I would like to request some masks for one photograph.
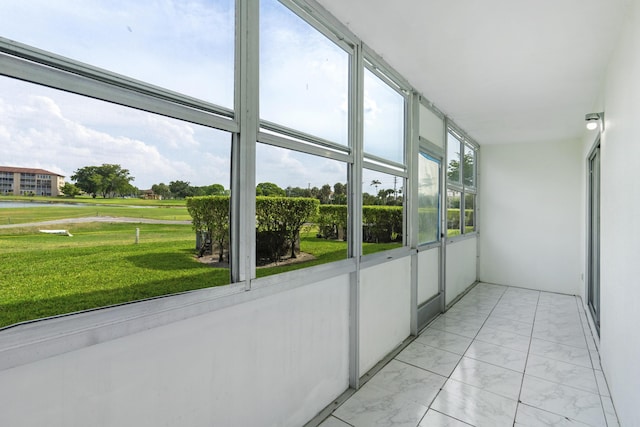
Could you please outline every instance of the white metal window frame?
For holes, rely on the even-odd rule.
[[[447,121],[445,116],[412,88],[408,82],[371,49],[313,0],[278,0],[343,49],[349,53],[349,94],[348,147],[259,119],[259,61],[259,3],[252,0],[236,0],[235,35],[235,90],[233,110],[226,108],[58,55],[0,37],[0,75],[225,131],[232,133],[231,271],[232,281],[230,285],[187,292],[78,313],[66,314],[0,331],[0,369],[6,369],[130,334],[346,274],[351,275],[350,298],[351,303],[350,386],[358,387],[359,281],[360,268],[416,254],[417,226],[415,193],[416,179],[411,173],[421,141],[418,135],[419,104],[425,105]],[[259,142],[344,162],[348,169],[350,227],[347,259],[331,263],[257,279],[255,273],[255,180],[256,146]],[[405,189],[403,247],[362,257],[362,173],[364,167],[404,178]],[[363,153],[363,84],[365,67],[386,82],[405,98],[404,163],[400,164]]]
[[[446,237],[447,243],[452,243],[479,235],[478,212],[478,181],[479,177],[478,170],[478,164],[480,149],[479,144],[451,120],[447,118],[446,123],[446,147],[445,152],[448,153],[449,145],[449,132],[460,142],[460,183],[448,181],[448,174],[445,173],[447,191],[452,190],[460,193],[460,235],[448,237]],[[464,150],[467,146],[474,150],[473,180],[474,186],[465,185],[464,178]],[[465,196],[468,194],[473,194],[475,198],[474,209],[474,231],[470,232],[465,232]],[[448,167],[448,158],[447,163],[444,167]]]

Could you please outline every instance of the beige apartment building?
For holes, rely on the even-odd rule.
[[[49,196],[57,196],[61,194],[60,188],[64,183],[64,176],[43,169],[0,166],[0,194],[5,195],[26,195]]]

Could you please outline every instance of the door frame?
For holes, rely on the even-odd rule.
[[[598,336],[600,335],[601,294],[600,273],[600,239],[601,233],[600,220],[601,198],[601,140],[600,135],[598,135],[587,157],[587,224],[586,277],[585,286],[586,304]],[[597,302],[594,306],[594,298],[597,298]],[[594,161],[597,162],[594,167]]]
[[[426,325],[438,315],[444,311],[445,295],[444,271],[446,240],[445,232],[446,228],[446,201],[445,196],[446,180],[445,153],[443,149],[420,137],[420,142],[418,150],[418,156],[425,154],[433,160],[439,162],[439,231],[438,240],[418,247],[418,252],[428,250],[438,250],[438,293],[423,303],[418,303],[417,310],[417,315],[418,331],[422,330]]]

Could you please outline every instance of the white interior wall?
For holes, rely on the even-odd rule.
[[[583,222],[583,165],[581,141],[559,141],[554,143],[502,145],[483,145],[480,160],[480,201],[479,220],[482,236],[480,240],[480,281],[569,294],[582,294],[583,286],[582,275],[583,259],[581,229]]]
[[[399,259],[372,266],[361,270],[360,283],[360,360],[360,376],[364,374],[408,337],[410,333],[411,300],[410,296],[411,286],[411,257],[404,257]]]
[[[348,387],[349,321],[349,274],[210,313],[0,372],[0,426],[232,426],[301,426]]]
[[[428,250],[419,252],[417,256],[418,260],[418,274],[417,279],[418,301],[418,305],[422,304],[430,299],[439,293],[440,248],[433,248]]]
[[[630,9],[625,16],[625,25],[618,46],[611,59],[602,96],[603,104],[597,106],[605,115],[606,127],[601,139],[601,329],[600,348],[603,367],[622,426],[639,426],[640,422],[640,339],[637,327],[640,323],[640,182],[640,131],[638,127],[640,110],[640,2],[629,2]]]
[[[446,305],[451,302],[477,280],[477,237],[472,237],[446,244],[446,269],[445,273],[446,301]]]

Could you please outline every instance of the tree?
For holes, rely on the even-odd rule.
[[[269,182],[265,182],[257,184],[256,189],[256,196],[277,197],[285,197],[286,193],[284,189],[281,188],[277,185],[273,183]]]
[[[314,198],[319,198],[320,193],[320,189],[319,188],[314,186],[314,187],[309,190],[309,197]]]
[[[474,181],[474,152],[465,150],[465,152],[462,158],[463,160],[462,164],[464,184],[467,185],[473,185]],[[447,173],[450,182],[460,183],[460,164],[459,160],[454,159],[449,161]]]
[[[225,189],[223,185],[219,184],[213,184],[211,185],[202,187],[205,196],[206,195],[228,195],[228,193]]]
[[[87,166],[76,170],[70,178],[75,181],[75,185],[81,190],[95,198],[102,188],[102,177],[99,175],[97,166]]]
[[[379,203],[379,199],[374,196],[366,192],[362,194],[362,199],[363,205],[378,205]]]
[[[73,198],[81,194],[81,190],[75,185],[71,183],[68,182],[66,183],[60,187],[60,192],[66,196],[66,197],[70,197]]]
[[[326,184],[321,187],[318,198],[322,204],[327,204],[329,203],[332,192],[331,186],[328,184]]]
[[[334,196],[339,195],[346,195],[346,190],[347,186],[346,185],[339,182],[337,183],[335,183],[333,187],[334,192]]]
[[[180,179],[176,181],[171,181],[169,184],[169,188],[172,195],[176,198],[182,199],[194,195],[193,187],[191,187],[189,182],[181,181]]]
[[[382,184],[380,183],[382,182],[376,179],[375,179],[373,180],[372,180],[370,185],[375,187],[376,191],[377,194],[378,192],[378,185]]]
[[[347,204],[347,186],[348,185],[337,182],[339,183],[334,184],[333,188],[334,190],[333,199],[333,203],[336,204],[343,205]]]
[[[289,197],[301,197],[310,198],[311,196],[311,190],[307,188],[295,187],[288,186],[285,190],[286,196]]]
[[[117,194],[129,194],[133,187],[130,183],[135,179],[130,174],[129,170],[123,168],[119,165],[115,164],[103,164],[97,168],[97,173],[102,177],[101,184],[101,191],[103,198],[112,197]]]
[[[72,180],[76,181],[76,186],[90,195],[95,198],[100,193],[104,198],[111,197],[117,194],[126,194],[130,192],[133,186],[130,184],[134,179],[127,170],[116,164],[104,164],[100,166],[86,166],[75,171],[71,178]]]
[[[140,192],[138,188],[133,185],[129,183],[126,184],[121,186],[120,186],[116,193],[119,197],[124,197],[131,196],[136,197],[138,196]]]
[[[393,196],[395,192],[395,190],[391,189],[383,189],[378,192],[378,197],[382,202],[382,204],[386,204],[385,205],[389,203],[389,201],[393,201]]]
[[[152,185],[151,189],[153,193],[159,196],[164,199],[167,199],[171,197],[171,191],[167,185],[163,183],[159,183],[161,184],[156,184]]]

